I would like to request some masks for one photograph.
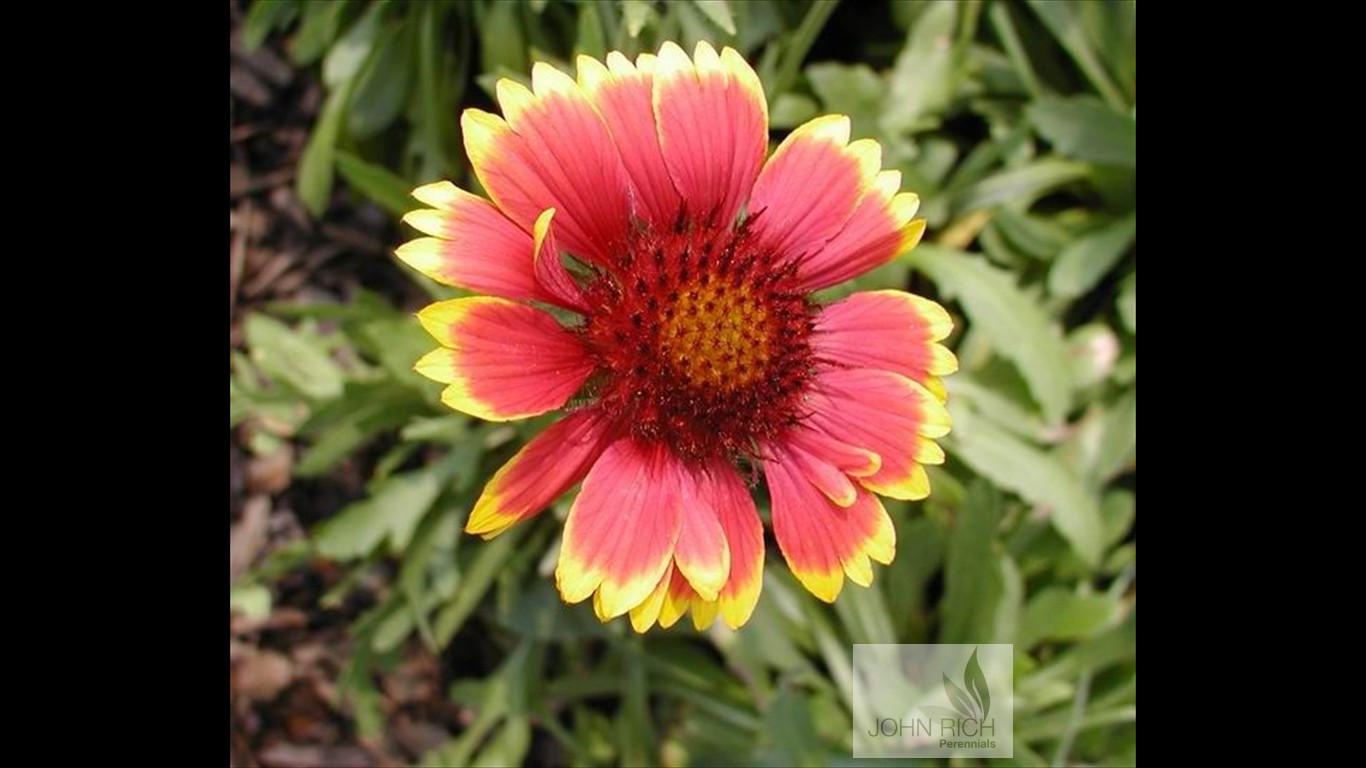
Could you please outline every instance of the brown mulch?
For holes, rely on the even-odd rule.
[[[382,597],[388,586],[381,574],[362,584],[337,608],[321,608],[320,599],[343,575],[327,561],[314,561],[272,582],[272,611],[259,621],[230,613],[230,761],[233,766],[368,766],[408,764],[458,731],[460,713],[442,696],[448,683],[440,661],[417,643],[406,646],[402,660],[378,680],[385,735],[375,742],[362,739],[335,682],[352,649],[346,629],[359,614]],[[230,347],[243,348],[242,318],[275,302],[346,302],[361,287],[377,291],[404,306],[415,302],[417,290],[397,269],[390,254],[397,233],[391,218],[370,204],[353,200],[339,180],[334,202],[321,220],[313,219],[294,193],[295,169],[324,95],[313,71],[292,66],[278,38],[251,54],[242,49],[239,32],[242,10],[238,1],[231,2],[230,55]],[[249,436],[239,427],[230,439],[230,584],[277,550],[304,537],[304,527],[333,514],[345,503],[361,495],[364,476],[352,461],[328,477],[304,483],[292,479],[293,449],[258,458],[245,448]]]

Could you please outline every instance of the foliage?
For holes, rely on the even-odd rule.
[[[378,450],[367,496],[316,527],[306,550],[281,551],[234,586],[234,601],[260,601],[260,587],[304,557],[328,557],[353,570],[334,600],[382,561],[395,561],[394,590],[352,627],[358,651],[339,681],[362,731],[378,729],[371,670],[392,662],[410,637],[438,652],[459,637],[491,651],[497,667],[453,685],[448,695],[479,713],[468,729],[427,757],[437,764],[518,764],[526,758],[534,732],[552,740],[575,764],[849,764],[849,643],[886,642],[1014,642],[1017,764],[1135,762],[1136,144],[1133,3],[905,2],[891,5],[892,33],[865,20],[868,43],[830,42],[847,60],[807,60],[835,6],[755,0],[418,3],[274,1],[253,4],[244,33],[249,45],[283,32],[296,63],[320,65],[327,96],[298,175],[299,195],[317,213],[332,196],[333,174],[396,215],[412,206],[405,194],[415,183],[447,176],[467,185],[454,119],[463,104],[485,104],[498,77],[526,78],[531,60],[548,60],[568,69],[575,53],[639,52],[667,39],[734,45],[755,63],[769,95],[775,136],[819,113],[850,114],[856,135],[879,139],[886,160],[921,197],[930,228],[925,245],[829,296],[875,287],[909,287],[945,301],[960,322],[955,347],[964,369],[948,380],[954,424],[947,465],[931,475],[935,493],[924,503],[887,502],[899,532],[899,555],[868,590],[850,586],[833,607],[820,604],[779,568],[769,568],[757,614],[741,632],[680,628],[636,638],[623,620],[600,626],[588,605],[562,606],[548,578],[566,503],[489,543],[458,533],[473,499],[493,471],[548,420],[509,426],[480,422],[440,407],[435,386],[410,370],[429,343],[410,315],[369,294],[345,306],[281,306],[247,321],[247,354],[233,352],[230,425],[247,430],[254,452],[269,453],[291,440],[304,447],[297,474],[318,477],[361,450]]]

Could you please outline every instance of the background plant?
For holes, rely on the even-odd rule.
[[[1130,2],[895,2],[838,9],[834,3],[751,1],[299,2],[279,0],[249,5],[240,31],[245,49],[280,39],[294,65],[319,71],[325,96],[293,178],[298,197],[315,217],[355,194],[396,216],[412,208],[409,189],[440,177],[478,189],[462,158],[456,117],[463,106],[488,106],[498,77],[527,81],[531,61],[548,60],[571,72],[573,54],[653,50],[664,39],[733,45],[754,62],[769,96],[774,137],[820,113],[848,114],[856,137],[876,137],[930,222],[926,242],[907,256],[828,295],[893,286],[940,298],[956,316],[961,372],[948,380],[955,426],[945,467],[930,469],[935,494],[925,503],[886,502],[899,530],[899,555],[869,589],[847,589],[834,607],[815,601],[781,568],[769,569],[758,611],[744,631],[674,629],[636,638],[624,621],[600,626],[586,606],[563,607],[548,580],[565,505],[488,543],[458,533],[482,482],[547,420],[513,426],[483,423],[441,407],[437,387],[410,370],[430,342],[395,296],[360,291],[343,303],[275,303],[241,318],[244,343],[231,351],[230,422],[235,439],[260,458],[291,450],[294,481],[328,476],[344,464],[365,467],[366,495],[328,513],[305,537],[272,551],[232,583],[231,604],[243,616],[270,616],[283,576],[322,561],[338,566],[321,606],[336,609],[361,590],[373,597],[350,626],[351,652],[335,683],[361,739],[384,739],[385,699],[375,676],[416,652],[442,658],[451,685],[443,693],[469,715],[421,759],[426,763],[827,764],[849,761],[849,644],[859,642],[1014,642],[1016,649],[1016,764],[1135,762],[1136,211],[1135,6]],[[461,294],[403,270],[433,297]]]

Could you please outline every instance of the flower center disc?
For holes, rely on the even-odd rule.
[[[599,366],[595,383],[600,405],[637,437],[668,442],[681,457],[700,460],[715,457],[730,459],[755,455],[756,445],[799,419],[801,394],[810,377],[812,308],[803,295],[789,288],[791,269],[755,245],[746,228],[720,229],[687,224],[662,233],[651,230],[638,231],[616,262],[587,288],[591,311],[583,331]]]
[[[721,392],[731,392],[753,383],[766,373],[778,328],[765,303],[756,297],[748,285],[712,281],[681,287],[677,300],[665,308],[656,341],[658,352],[685,384]]]

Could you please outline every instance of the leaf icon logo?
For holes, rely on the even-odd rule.
[[[954,707],[965,719],[976,719],[974,703],[962,689],[956,685],[944,673],[943,680],[946,693]]]
[[[942,677],[945,692],[953,706],[965,719],[985,720],[990,708],[990,695],[985,676],[977,658],[977,650],[975,648],[966,665],[963,678],[965,690],[952,682],[945,673]]]
[[[985,719],[990,709],[991,702],[989,689],[983,672],[977,658],[977,651],[975,648],[964,670],[964,685],[975,700],[981,713],[981,719]]]

